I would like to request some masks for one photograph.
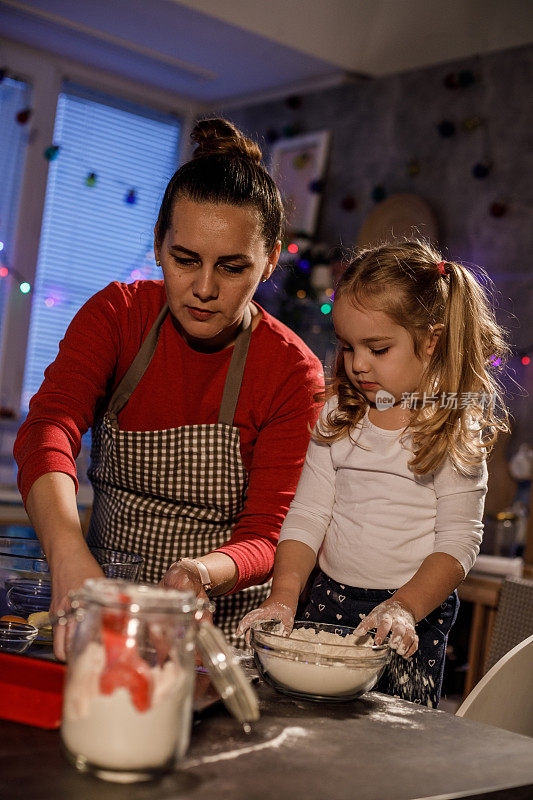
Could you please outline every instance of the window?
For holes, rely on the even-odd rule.
[[[30,124],[22,124],[17,121],[17,114],[29,108],[31,91],[28,84],[5,77],[0,84],[0,247],[0,342],[2,333],[2,323],[8,283],[6,271],[11,265],[11,251],[10,244],[14,235],[22,170],[26,145],[30,128]]]
[[[153,256],[153,228],[165,187],[176,168],[180,122],[175,117],[111,98],[73,85],[65,85],[59,97],[54,133],[54,144],[60,148],[50,164],[32,306],[21,410],[27,412],[29,400],[42,383],[44,369],[56,356],[59,342],[74,314],[89,297],[113,280],[128,282],[143,277],[160,277]]]

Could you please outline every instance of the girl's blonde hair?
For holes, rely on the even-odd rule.
[[[412,436],[413,457],[408,466],[417,474],[422,475],[436,470],[447,455],[461,473],[468,474],[491,450],[499,431],[509,431],[508,414],[503,399],[495,361],[504,359],[510,354],[505,332],[497,323],[490,303],[488,291],[469,269],[456,262],[444,262],[439,253],[426,243],[415,239],[360,251],[347,267],[335,289],[335,299],[348,298],[354,305],[381,311],[412,334],[415,356],[421,357],[423,345],[434,326],[441,323],[444,327],[422,377],[408,429]],[[318,441],[331,443],[349,435],[370,406],[365,396],[352,385],[345,371],[343,351],[338,351],[332,380],[321,399],[338,396],[338,405],[330,411],[313,436]],[[480,269],[480,278],[489,283],[486,274]]]

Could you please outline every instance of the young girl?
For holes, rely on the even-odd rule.
[[[313,435],[295,497],[281,530],[270,597],[242,620],[236,634],[241,635],[257,620],[280,619],[287,634],[291,631],[299,599],[318,557],[319,570],[303,613],[303,620],[356,626],[357,634],[376,628],[375,642],[380,645],[388,634],[390,647],[396,652],[376,689],[434,707],[440,699],[447,636],[459,610],[456,589],[474,563],[482,537],[482,518],[487,482],[486,456],[500,430],[507,430],[507,416],[493,362],[508,353],[505,338],[492,313],[484,289],[463,265],[443,261],[440,255],[425,243],[409,241],[364,251],[346,268],[334,295],[333,321],[340,348],[331,385],[325,392],[326,403]]]

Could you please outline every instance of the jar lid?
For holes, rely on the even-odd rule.
[[[201,622],[198,627],[196,643],[203,661],[208,670],[214,685],[229,712],[239,721],[243,724],[258,720],[260,716],[257,694],[250,683],[221,630],[208,622]]]
[[[92,603],[119,610],[126,610],[131,613],[143,612],[160,613],[175,613],[191,614],[199,612],[204,601],[198,600],[194,592],[166,588],[155,584],[133,583],[124,579],[92,578],[86,580],[81,588],[71,594],[72,607]]]

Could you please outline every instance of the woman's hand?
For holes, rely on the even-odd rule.
[[[236,638],[246,635],[246,642],[249,646],[250,640],[250,630],[254,623],[261,621],[273,620],[280,622],[282,635],[289,636],[292,630],[294,622],[295,611],[287,605],[278,601],[270,597],[260,606],[247,614],[240,622],[234,635]]]
[[[418,637],[415,630],[416,621],[413,613],[394,598],[390,598],[375,607],[361,622],[353,632],[357,635],[365,635],[371,628],[376,628],[377,632],[374,638],[376,644],[381,644],[390,631],[389,647],[405,658],[410,658],[416,651],[418,647]]]
[[[100,578],[104,577],[102,570],[90,553],[82,552],[74,558],[65,559],[62,563],[52,566],[52,600],[49,613],[52,618],[61,617],[70,610],[70,602],[69,593],[81,587],[87,578]],[[70,622],[60,624],[55,621],[54,628],[54,654],[58,659],[63,661],[67,659],[70,642],[74,627]]]
[[[166,588],[184,591],[193,592],[199,599],[203,599],[209,603],[209,598],[203,587],[202,579],[198,570],[194,563],[188,562],[175,562],[168,570],[160,581],[160,585]],[[206,610],[201,618],[212,623],[212,613]]]

